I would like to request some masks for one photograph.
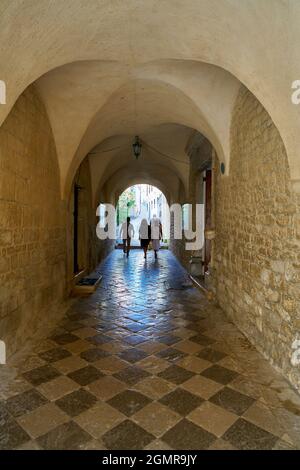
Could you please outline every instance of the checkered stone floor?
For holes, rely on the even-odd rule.
[[[190,286],[186,273],[168,251],[161,252],[157,261],[149,258],[146,263],[140,251],[134,250],[126,260],[121,251],[115,251],[98,269],[103,275],[103,282],[94,295],[77,300],[50,337],[41,341],[27,357],[16,364],[19,373],[0,394],[0,449],[205,449],[300,449],[300,399],[287,383],[249,343],[245,338],[225,317],[219,308],[207,302],[198,290]]]

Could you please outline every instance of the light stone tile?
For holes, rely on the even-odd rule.
[[[199,373],[206,369],[212,365],[211,362],[205,360],[194,356],[189,355],[180,360],[176,363],[177,365],[195,373]]]
[[[100,345],[99,344],[99,348],[107,352],[113,353],[112,354],[121,352],[124,350],[128,349],[130,346],[126,344],[126,345],[118,341],[114,341],[112,342],[104,343]]]
[[[37,390],[50,401],[55,401],[60,398],[80,388],[80,385],[75,382],[68,377],[64,376],[60,376],[52,380],[44,383],[37,387]]]
[[[164,344],[158,342],[152,341],[147,341],[144,343],[139,344],[139,349],[141,349],[150,354],[155,354],[155,353],[167,348],[168,346]]]
[[[111,376],[105,376],[94,382],[86,387],[87,390],[93,394],[99,399],[104,401],[108,400],[117,394],[125,390],[127,386],[122,382]]]
[[[180,386],[181,387],[207,400],[213,395],[223,388],[223,385],[199,375],[193,377]]]
[[[78,425],[86,431],[93,437],[96,439],[98,439],[109,430],[117,425],[126,419],[126,416],[115,409],[106,403],[99,402],[88,410],[82,413],[74,419]]]
[[[84,340],[83,338],[72,343],[67,344],[63,346],[64,348],[73,354],[79,354],[91,348],[93,346],[89,342]]]
[[[20,374],[21,374],[36,368],[42,366],[46,364],[46,362],[38,356],[31,356],[26,358],[19,364],[18,365],[18,370]]]
[[[182,338],[185,339],[189,338],[195,335],[195,331],[191,330],[190,330],[187,328],[182,327],[174,330],[173,329],[173,333],[174,335]]]
[[[36,441],[32,440],[31,440],[18,447],[17,450],[41,450]]]
[[[15,380],[6,384],[1,383],[0,392],[0,400],[6,400],[29,390],[32,388],[32,384],[31,384],[26,380],[22,377],[17,377]]]
[[[207,401],[206,401],[190,413],[186,418],[218,437],[221,437],[226,431],[238,418],[238,416],[232,413],[227,411],[222,408]]]
[[[157,437],[161,436],[169,429],[174,426],[177,422],[181,420],[181,416],[176,413],[169,408],[157,402],[154,402],[147,405],[139,411],[133,415],[132,419],[139,425],[147,431]]]
[[[244,372],[244,369],[239,361],[229,356],[228,356],[218,361],[218,365],[219,365],[228,369],[232,370],[241,374]],[[219,350],[222,352],[224,351],[214,345],[214,349]]]
[[[171,365],[165,360],[154,356],[150,356],[146,358],[140,361],[139,360],[138,366],[141,367],[151,374],[157,374],[161,372]]]
[[[48,403],[25,415],[17,419],[18,422],[22,427],[32,438],[36,438],[46,433],[60,425],[68,421],[69,421],[69,417],[59,408],[53,403]]]
[[[57,343],[53,341],[50,339],[45,339],[37,344],[34,348],[34,352],[39,353],[41,353],[54,348],[57,348]]]
[[[88,365],[90,364],[88,362],[77,356],[70,356],[68,357],[63,359],[52,364],[55,368],[63,374],[67,374],[71,372],[75,371]]]
[[[170,447],[164,442],[158,439],[157,439],[153,441],[144,448],[146,450],[172,450],[172,448]]]
[[[97,367],[99,370],[105,374],[111,374],[111,375],[120,371],[130,366],[131,365],[123,360],[122,360],[115,356],[112,356],[104,358],[98,360],[93,363],[93,366]]]
[[[176,388],[176,385],[159,377],[151,377],[151,376],[142,380],[135,385],[134,389],[146,395],[150,398],[156,400],[160,398],[166,394],[169,393]]]
[[[83,339],[94,336],[99,333],[98,331],[90,327],[84,327],[86,328],[81,328],[71,332],[80,338]]]
[[[266,407],[263,403],[257,401],[244,413],[243,417],[252,423],[273,434],[280,437],[284,434],[284,430],[279,421],[273,414],[270,409]]]
[[[80,324],[81,323],[89,327],[97,326],[99,324],[99,320],[96,318],[87,318],[83,320],[80,320]]]
[[[204,346],[188,340],[184,340],[176,344],[176,349],[177,349],[188,354],[194,354],[198,352],[204,348]]]
[[[247,395],[253,398],[258,399],[262,396],[262,386],[259,384],[252,381],[246,377],[242,375],[240,375],[234,379],[227,385],[231,388],[239,392]],[[220,364],[221,360],[218,364]]]

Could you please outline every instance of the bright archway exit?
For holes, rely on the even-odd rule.
[[[132,242],[133,246],[139,246],[139,228],[142,220],[146,219],[149,225],[153,217],[158,217],[162,225],[163,234],[162,239],[162,246],[167,247],[169,240],[169,228],[170,224],[169,207],[166,197],[157,187],[147,184],[137,184],[128,188],[120,195],[116,209],[116,238],[119,243],[121,243],[120,234],[120,227],[127,217],[130,217],[130,221],[134,228],[134,236]]]

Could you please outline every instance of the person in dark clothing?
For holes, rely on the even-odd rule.
[[[151,228],[146,219],[143,219],[141,222],[139,230],[139,236],[142,249],[143,247],[144,253],[144,257],[146,260],[147,255],[147,252],[151,237]]]

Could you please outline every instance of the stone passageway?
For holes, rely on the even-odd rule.
[[[290,386],[250,344],[234,325],[228,322],[220,309],[207,301],[197,289],[191,286],[188,276],[171,252],[161,251],[157,262],[150,255],[146,263],[140,250],[132,251],[128,260],[117,249],[97,268],[103,275],[102,283],[94,295],[76,300],[56,329],[48,338],[43,340],[24,358],[15,364],[17,375],[9,380],[1,380],[0,411],[0,449],[279,449],[300,448],[300,411],[299,398]]]

